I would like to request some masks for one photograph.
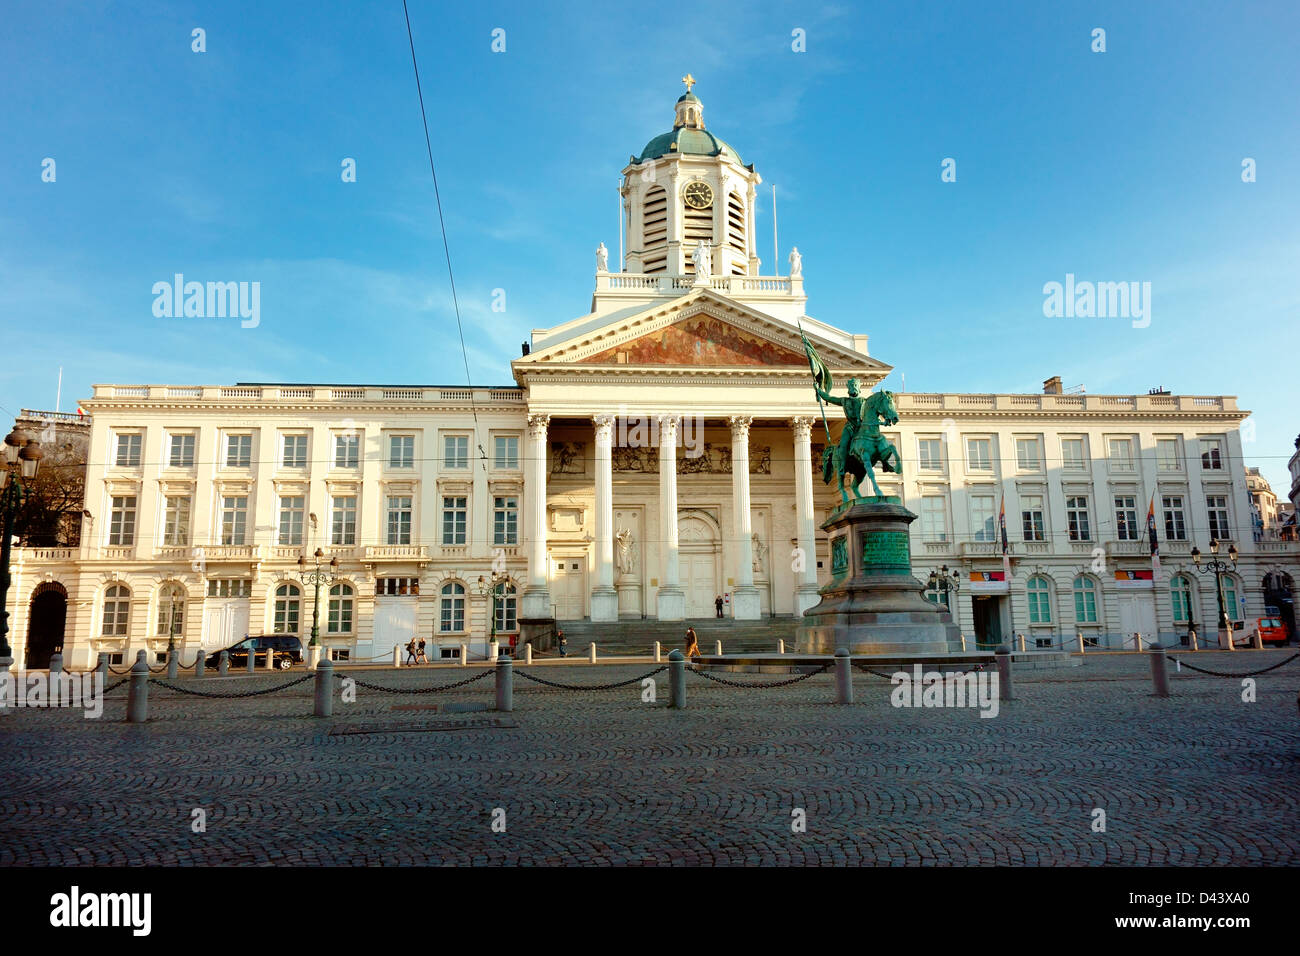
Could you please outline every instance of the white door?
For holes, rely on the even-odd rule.
[[[552,600],[555,606],[555,615],[557,620],[580,620],[585,617],[586,591],[585,556],[552,559],[553,574],[551,584]]]
[[[1133,637],[1135,633],[1141,635],[1142,641],[1141,645],[1144,649],[1157,640],[1155,617],[1154,598],[1149,594],[1127,594],[1119,596],[1120,623],[1122,640],[1121,645],[1127,649],[1136,649]]]
[[[233,645],[249,634],[250,604],[246,599],[214,600],[209,599],[206,608],[203,644],[206,650],[219,650]]]
[[[389,656],[395,646],[405,646],[417,634],[417,625],[416,621],[418,597],[377,597],[375,603],[374,632],[371,656],[378,658],[382,655]],[[401,656],[406,659],[405,650]]]
[[[716,589],[715,568],[715,559],[713,553],[687,553],[680,556],[681,576],[686,591],[685,614],[689,618],[712,617],[716,616],[714,601],[721,592]]]

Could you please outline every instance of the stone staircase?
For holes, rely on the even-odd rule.
[[[568,641],[567,651],[570,656],[586,655],[589,644],[595,642],[599,656],[624,655],[643,655],[652,653],[654,641],[660,641],[664,653],[684,647],[684,637],[687,627],[695,627],[702,652],[709,654],[714,652],[715,642],[720,640],[725,654],[762,652],[775,653],[779,640],[785,639],[787,652],[795,648],[797,621],[792,615],[750,621],[737,621],[727,618],[700,619],[677,622],[663,622],[649,619],[594,623],[586,619],[558,622]]]

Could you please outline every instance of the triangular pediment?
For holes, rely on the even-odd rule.
[[[798,328],[786,321],[753,308],[710,289],[700,289],[678,298],[658,303],[632,315],[623,315],[602,326],[590,327],[569,338],[513,362],[516,372],[603,367],[744,373],[745,369],[764,369],[778,374],[809,370]],[[806,332],[826,364],[832,369],[860,372],[874,380],[884,376],[891,367],[860,352],[829,341],[813,328]],[[822,325],[808,320],[815,327]]]

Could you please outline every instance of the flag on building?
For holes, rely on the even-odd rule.
[[[1160,561],[1154,511],[1154,492],[1149,505],[1147,520],[1147,524],[1151,558],[1153,573],[1159,574],[1160,568]]]
[[[1010,575],[1009,548],[1006,526],[1005,511],[1005,494],[1003,494],[999,517],[1000,538],[1004,572],[1009,580]]]

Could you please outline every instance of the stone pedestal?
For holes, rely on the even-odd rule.
[[[754,585],[739,585],[732,588],[732,617],[736,620],[758,620],[762,618],[760,593]]]
[[[662,586],[657,589],[656,600],[656,618],[660,621],[682,621],[685,616],[685,591],[679,587]]]
[[[618,614],[621,619],[638,619],[642,618],[641,599],[641,587],[640,582],[625,575],[618,580],[616,587],[618,599]]]
[[[895,495],[852,503],[836,512],[821,526],[829,535],[832,581],[820,589],[821,601],[805,612],[799,631],[799,650],[805,653],[831,654],[841,646],[856,654],[942,653],[961,649],[960,630],[946,610],[923,597],[924,585],[911,575],[909,525],[918,517],[905,508]]]
[[[615,588],[611,587],[597,587],[592,590],[590,596],[590,621],[595,622],[612,622],[618,620],[618,594]]]

